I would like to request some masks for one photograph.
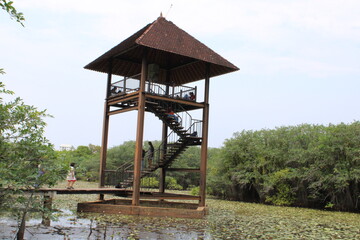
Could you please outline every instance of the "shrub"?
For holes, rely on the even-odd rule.
[[[167,176],[165,180],[165,184],[167,189],[176,190],[183,190],[182,186],[178,184],[175,178]]]

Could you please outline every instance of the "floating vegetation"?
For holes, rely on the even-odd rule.
[[[190,219],[128,216],[124,215],[112,215],[91,213],[83,214],[76,213],[76,204],[80,201],[96,201],[97,195],[57,195],[54,200],[54,206],[59,209],[67,209],[57,213],[58,220],[52,222],[50,227],[45,227],[40,224],[41,219],[33,219],[28,222],[27,234],[31,234],[32,239],[48,239],[50,236],[52,240],[68,238],[69,239],[198,239],[285,239],[360,239],[360,214],[317,210],[301,208],[283,207],[210,199],[206,200],[211,213],[204,219]],[[0,231],[0,239],[5,239],[12,236],[4,226],[4,231]],[[17,223],[12,223],[14,229]]]

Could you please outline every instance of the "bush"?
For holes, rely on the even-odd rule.
[[[190,194],[195,196],[199,196],[200,188],[199,186],[195,187],[192,187],[190,190]]]
[[[146,188],[158,188],[159,186],[159,182],[157,178],[155,177],[146,177],[141,179],[141,187]]]
[[[165,184],[167,189],[174,190],[183,190],[182,186],[178,184],[175,178],[167,176],[165,179]]]

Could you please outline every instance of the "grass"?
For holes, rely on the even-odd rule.
[[[360,239],[360,214],[341,212],[334,212],[301,208],[282,207],[222,200],[211,199],[207,199],[207,204],[210,209],[210,213],[206,218],[201,220],[168,218],[157,218],[115,215],[93,214],[80,215],[98,223],[96,224],[108,224],[115,228],[118,226],[130,228],[133,234],[131,239],[142,239],[141,236],[146,232],[145,236],[151,236],[148,234],[162,232],[169,235],[164,237],[172,240],[174,232],[196,233],[196,239],[311,239]],[[76,204],[81,201],[92,201],[97,199],[97,195],[56,195],[54,202],[55,208],[66,209],[76,211]],[[86,188],[97,187],[96,183],[83,182],[77,181],[74,188]],[[67,183],[62,183],[57,187],[64,187]],[[173,229],[174,231],[167,232],[166,229]],[[111,195],[106,198],[112,198]]]

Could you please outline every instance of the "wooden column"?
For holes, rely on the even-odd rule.
[[[168,131],[167,126],[164,122],[162,125],[162,141],[163,145],[161,151],[160,159],[163,160],[166,153],[167,145],[167,137]],[[161,169],[160,167],[159,185],[159,191],[160,193],[164,193],[165,191],[165,184],[166,170],[163,166]]]
[[[167,142],[168,128],[166,124],[164,123],[162,123],[162,141],[163,145],[161,151],[161,159],[163,160],[167,150]],[[165,191],[165,187],[166,169],[164,168],[160,168],[159,185],[159,191],[160,193],[164,193]],[[167,84],[166,87],[166,94],[168,97],[169,93],[169,85]],[[170,77],[169,72],[166,72],[167,83],[168,83],[169,83],[169,79]]]
[[[206,178],[207,160],[207,156],[208,136],[209,114],[209,96],[210,64],[206,62],[205,83],[204,98],[203,119],[202,140],[201,150],[200,171],[200,198],[199,205],[200,207],[204,207],[205,205],[206,189]]]
[[[109,117],[108,113],[110,108],[109,107],[107,102],[110,92],[111,85],[112,71],[112,59],[110,59],[108,65],[109,63],[107,82],[106,93],[106,97],[104,105],[103,129],[102,134],[102,141],[100,159],[100,166],[99,177],[100,175],[99,184],[99,188],[104,187],[105,183],[105,171],[106,167],[107,149],[108,141],[109,121]],[[104,199],[104,195],[100,194],[98,199],[103,200]]]
[[[140,202],[140,186],[141,164],[142,159],[143,141],[144,124],[145,110],[145,84],[147,77],[147,69],[148,67],[146,54],[147,52],[145,48],[142,60],[142,64],[140,84],[139,94],[138,107],[137,128],[136,139],[136,143],[134,163],[134,177],[133,186],[132,205],[138,206]]]

